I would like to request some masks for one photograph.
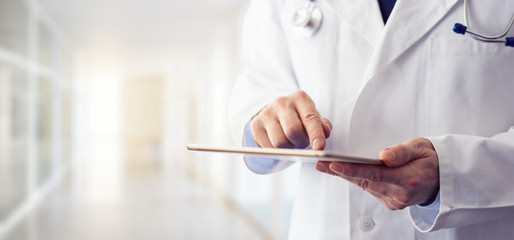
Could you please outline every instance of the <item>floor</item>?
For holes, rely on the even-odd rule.
[[[30,216],[19,224],[4,240],[103,240],[122,239],[126,240],[167,239],[273,239],[266,229],[261,226],[224,196],[212,189],[189,169],[172,165],[168,166],[158,162],[149,163],[119,163],[107,164],[100,159],[96,162],[86,162],[87,167],[80,168],[67,174]]]

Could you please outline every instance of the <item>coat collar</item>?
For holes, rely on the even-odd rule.
[[[381,72],[385,67],[406,51],[414,44],[428,33],[452,8],[458,0],[398,0],[394,9],[390,17],[368,67],[365,78],[365,83]],[[448,26],[449,30],[452,27]]]
[[[407,50],[420,39],[424,36],[449,12],[458,0],[398,0],[389,18],[386,26],[384,26],[377,0],[325,0],[341,15],[342,19],[350,24],[375,50],[367,69],[363,86],[378,74],[390,63]]]
[[[326,2],[332,6],[344,21],[350,24],[354,30],[366,40],[371,46],[376,47],[381,37],[384,26],[377,0],[326,0]]]

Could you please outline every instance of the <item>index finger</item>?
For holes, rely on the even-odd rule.
[[[297,98],[296,107],[299,117],[303,124],[309,138],[309,141],[313,150],[323,150],[325,147],[326,139],[323,127],[323,123],[322,119],[320,115],[317,111],[314,103],[310,97],[303,91],[299,91],[297,94]]]

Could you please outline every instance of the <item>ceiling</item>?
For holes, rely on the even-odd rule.
[[[165,49],[173,49],[196,41],[208,32],[226,16],[240,11],[246,6],[247,0],[86,0],[39,0],[38,2],[48,14],[64,31],[72,40],[75,46],[87,56],[103,55],[102,53],[115,51],[123,53],[123,58],[136,58],[143,53],[156,59],[163,56],[156,56],[170,53]]]

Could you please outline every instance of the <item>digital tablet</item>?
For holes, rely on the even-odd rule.
[[[252,156],[264,158],[270,158],[279,160],[292,161],[306,162],[329,161],[345,162],[365,164],[383,165],[383,162],[379,159],[368,158],[353,156],[327,151],[306,150],[300,149],[291,149],[269,148],[243,147],[227,147],[207,145],[189,144],[186,149],[193,151],[216,152],[222,153],[243,154],[246,156]]]

